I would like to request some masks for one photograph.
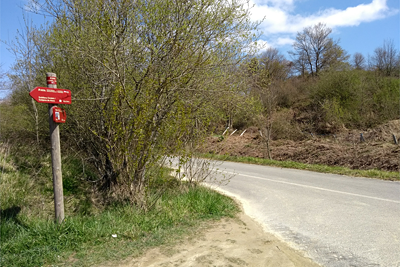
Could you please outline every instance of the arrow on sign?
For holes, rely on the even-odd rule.
[[[36,87],[30,92],[30,96],[36,101],[40,103],[59,104],[71,104],[71,91],[67,89],[56,89],[45,87]]]

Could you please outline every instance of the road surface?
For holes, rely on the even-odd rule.
[[[262,224],[265,230],[273,233],[296,248],[305,251],[314,261],[327,267],[362,266],[400,267],[400,182],[395,182],[327,174],[238,163],[224,162],[218,168],[227,174],[235,173],[229,184],[218,187],[227,193],[239,199],[243,204],[246,213]]]

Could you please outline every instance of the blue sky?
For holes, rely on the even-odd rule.
[[[398,51],[400,46],[400,0],[250,0],[250,4],[254,5],[251,11],[253,21],[265,18],[259,29],[263,32],[260,43],[267,47],[274,47],[278,49],[287,57],[287,51],[292,49],[291,45],[295,38],[297,32],[301,31],[305,27],[311,26],[321,22],[333,29],[331,37],[340,40],[340,46],[351,55],[357,52],[361,53],[366,57],[373,54],[374,49],[382,45],[385,40],[393,40]],[[23,13],[36,24],[41,25],[47,20],[42,16],[33,14],[23,9],[31,0],[0,0],[0,40],[9,42],[14,40],[18,30],[24,27]],[[0,43],[0,63],[3,71],[8,72],[15,59],[13,55],[7,51],[7,47],[4,43]],[[4,92],[0,92],[0,97],[4,96]]]
[[[251,0],[254,5],[252,12],[253,20],[265,18],[261,26],[263,33],[262,39],[265,46],[278,48],[283,54],[292,49],[291,45],[294,41],[297,32],[301,32],[306,27],[314,25],[320,22],[324,23],[329,27],[333,29],[331,36],[334,39],[340,39],[340,46],[351,55],[357,52],[362,53],[365,57],[372,54],[375,48],[383,45],[384,40],[393,40],[398,51],[400,46],[400,18],[399,14],[400,8],[400,0]]]

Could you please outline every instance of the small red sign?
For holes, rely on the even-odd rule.
[[[60,108],[56,106],[54,106],[53,108],[52,106],[53,117],[53,121],[56,123],[65,123],[66,121],[66,114],[65,110]]]
[[[56,89],[44,87],[36,87],[30,92],[30,96],[36,101],[40,103],[59,104],[71,104],[71,91],[67,89]]]
[[[47,85],[56,85],[57,83],[57,77],[46,77],[47,83]]]

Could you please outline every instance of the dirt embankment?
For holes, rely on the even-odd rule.
[[[390,171],[399,171],[400,155],[400,146],[394,143],[393,134],[400,139],[400,120],[395,120],[375,128],[363,131],[350,130],[344,129],[339,133],[332,135],[319,135],[308,133],[303,133],[302,141],[284,140],[270,140],[271,154],[272,158],[276,160],[288,160],[305,163],[348,167],[354,169],[376,169]],[[201,152],[220,154],[227,154],[235,156],[267,157],[266,142],[256,127],[249,127],[241,137],[243,130],[237,131],[232,135],[226,135],[224,139],[217,136],[208,138],[206,143],[201,148]],[[362,134],[363,140],[360,139]]]

